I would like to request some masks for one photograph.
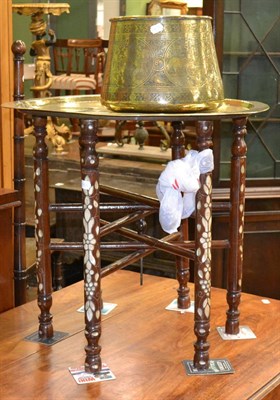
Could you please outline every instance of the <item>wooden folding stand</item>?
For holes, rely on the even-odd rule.
[[[101,368],[101,349],[99,342],[101,331],[101,278],[159,249],[176,256],[178,283],[178,306],[185,310],[190,304],[188,284],[189,272],[187,258],[193,259],[195,264],[195,314],[194,329],[196,337],[193,364],[198,371],[203,371],[209,368],[209,344],[207,340],[210,328],[211,262],[211,248],[229,248],[228,282],[227,295],[228,308],[225,329],[227,334],[235,334],[239,332],[239,307],[241,292],[244,213],[246,166],[246,145],[245,141],[247,116],[268,110],[268,106],[262,103],[237,100],[225,100],[222,106],[213,111],[174,114],[154,113],[126,113],[109,111],[100,104],[100,99],[98,95],[56,97],[17,102],[6,105],[23,113],[33,114],[35,142],[34,150],[34,175],[38,281],[38,303],[40,310],[38,336],[41,341],[55,337],[50,310],[52,303],[51,266],[50,254],[52,250],[63,251],[76,249],[84,253],[85,336],[87,340],[85,366],[87,372],[98,372]],[[194,241],[189,241],[187,236],[186,221],[183,222],[179,232],[160,239],[125,228],[126,224],[144,219],[148,215],[158,212],[159,206],[158,200],[104,186],[99,181],[98,157],[96,149],[98,122],[100,120],[164,121],[172,123],[173,131],[171,139],[172,159],[182,158],[185,154],[182,121],[196,121],[197,143],[199,151],[211,148],[212,144],[213,121],[224,119],[233,119],[233,135],[231,163],[231,180],[230,203],[212,203],[211,195],[212,189],[211,173],[201,174],[200,179],[201,184],[196,197],[196,232]],[[45,143],[47,116],[80,118],[81,131],[79,142],[80,148],[82,204],[49,204],[48,187],[48,149]],[[50,211],[61,212],[69,212],[78,211],[82,212],[84,234],[82,243],[57,243],[50,239]],[[230,215],[229,239],[214,241],[211,235],[212,209],[229,209]],[[134,252],[101,270],[101,253],[103,248],[115,250],[120,249]],[[113,222],[100,220],[100,210],[114,213],[126,211],[128,215]],[[130,239],[129,242],[101,242],[102,237],[111,232],[117,232]],[[100,204],[100,192],[115,195],[119,198],[123,198],[125,202],[114,204]]]

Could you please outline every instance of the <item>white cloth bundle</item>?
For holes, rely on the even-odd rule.
[[[176,232],[181,223],[181,219],[189,217],[195,209],[195,195],[200,186],[199,177],[201,173],[206,173],[212,171],[214,167],[213,157],[213,153],[211,149],[207,149],[200,152],[192,150],[191,149],[184,158],[168,162],[167,166],[160,176],[156,188],[157,196],[160,202],[159,221],[163,230],[170,234]]]

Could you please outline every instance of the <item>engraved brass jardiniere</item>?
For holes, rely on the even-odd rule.
[[[120,17],[111,19],[111,26],[108,51],[101,97],[102,104],[115,111],[164,112],[183,112],[217,108],[224,100],[223,86],[217,59],[212,30],[211,17],[186,15],[184,16],[154,16]]]

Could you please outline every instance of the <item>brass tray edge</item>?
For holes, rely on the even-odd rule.
[[[118,117],[136,118],[137,117],[164,117],[168,118],[177,117],[189,118],[239,115],[248,115],[255,114],[267,111],[269,107],[267,104],[255,101],[250,101],[235,99],[225,99],[219,107],[214,110],[210,110],[183,112],[169,112],[165,113],[161,112],[142,112],[116,111],[110,110],[101,104],[100,99],[100,95],[83,95],[79,96],[64,96],[35,99],[31,99],[5,103],[1,105],[4,108],[16,109],[25,112],[35,111],[37,115],[40,111],[43,113],[81,115],[87,115],[111,118]]]

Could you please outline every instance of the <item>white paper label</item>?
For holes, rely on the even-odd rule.
[[[150,27],[150,30],[152,34],[155,34],[163,31],[164,28],[162,24],[160,23],[158,23]]]

